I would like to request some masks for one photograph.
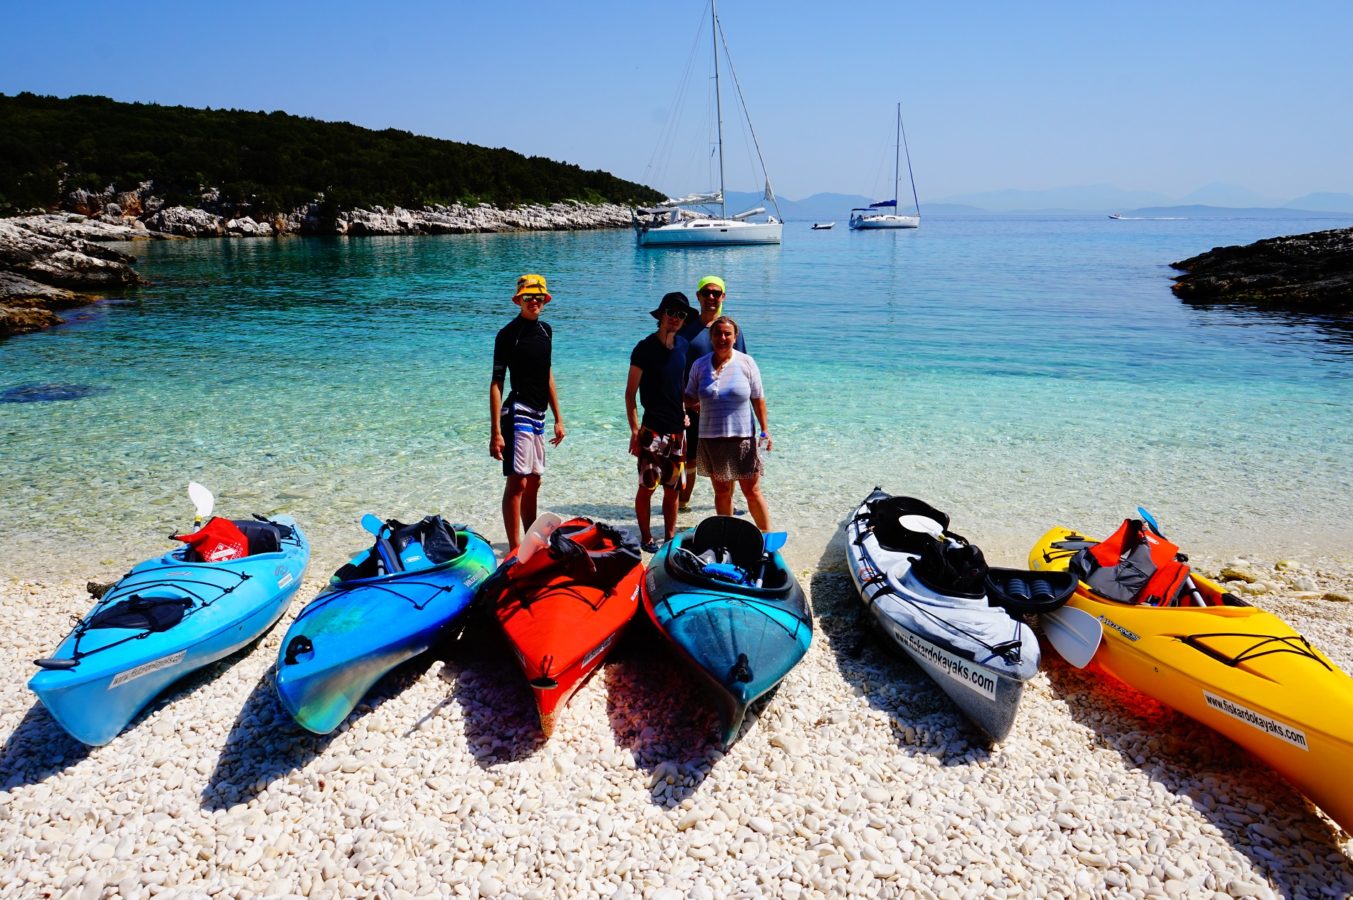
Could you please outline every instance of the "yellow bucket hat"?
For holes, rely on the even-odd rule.
[[[527,295],[541,295],[547,302],[552,298],[548,291],[545,277],[538,274],[523,274],[517,280],[516,292],[513,298],[515,300]]]

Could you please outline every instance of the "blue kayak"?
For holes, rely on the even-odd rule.
[[[248,539],[247,556],[215,562],[199,562],[191,547],[182,547],[137,565],[107,591],[58,648],[53,658],[35,661],[41,669],[28,683],[58,723],[77,739],[89,745],[104,745],[119,733],[147,703],[177,679],[234,652],[259,637],[279,619],[298,587],[309,557],[309,544],[290,516],[268,521],[234,521]]]
[[[448,525],[438,516],[430,516],[410,526],[391,520],[383,524],[374,546],[337,571],[329,586],[300,612],[284,637],[276,668],[275,685],[282,704],[304,729],[326,735],[338,727],[379,678],[400,664],[430,649],[467,609],[477,590],[497,565],[488,541],[464,525]]]
[[[714,516],[668,542],[652,558],[642,584],[642,603],[655,625],[699,676],[720,714],[723,746],[730,746],[737,737],[749,705],[769,693],[807,652],[812,638],[812,623],[804,592],[777,549],[768,550],[762,534],[752,523],[732,517]]]

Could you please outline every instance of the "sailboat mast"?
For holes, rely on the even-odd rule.
[[[894,215],[899,213],[900,162],[901,142],[901,125],[900,100],[897,104],[897,125],[895,141],[895,168],[894,199]]]
[[[718,59],[719,53],[718,26],[716,0],[711,0],[711,20],[712,46],[714,61],[714,82],[716,105],[716,116],[717,144],[719,164],[719,175],[721,218],[727,218],[725,196],[721,101],[719,85],[719,72]]]

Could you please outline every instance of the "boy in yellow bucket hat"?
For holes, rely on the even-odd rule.
[[[516,551],[520,543],[523,522],[529,525],[537,518],[537,497],[545,460],[544,417],[547,406],[556,420],[551,445],[558,446],[566,436],[552,369],[552,328],[539,318],[544,307],[551,299],[544,276],[532,273],[519,276],[512,300],[519,308],[519,314],[498,332],[495,338],[490,396],[491,436],[489,450],[491,457],[502,461],[507,480],[501,502],[509,553]],[[503,385],[510,378],[511,390],[504,400]]]

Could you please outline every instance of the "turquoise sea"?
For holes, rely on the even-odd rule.
[[[238,240],[137,243],[138,269],[153,282],[125,302],[76,311],[68,327],[0,342],[0,392],[22,385],[66,382],[99,389],[77,400],[0,404],[0,531],[12,575],[106,577],[169,545],[163,536],[192,522],[185,484],[196,479],[212,488],[224,515],[291,512],[312,536],[321,573],[364,542],[355,520],[365,511],[407,519],[431,512],[471,523],[501,543],[499,466],[488,455],[487,393],[493,333],[516,312],[509,299],[518,273],[543,272],[555,297],[544,313],[555,329],[555,371],[570,436],[549,458],[541,507],[629,523],[635,484],[622,403],[629,350],[655,324],[648,314],[666,290],[692,291],[701,274],[722,273],[731,289],[726,311],[741,323],[765,378],[775,443],[765,483],[777,526],[790,528],[795,560],[815,565],[842,519],[873,486],[916,495],[951,513],[954,528],[985,548],[992,563],[1016,564],[1047,526],[1057,523],[1104,533],[1144,503],[1187,550],[1215,556],[1352,555],[1353,330],[1243,310],[1190,308],[1172,297],[1168,263],[1216,246],[1349,225],[1346,219],[1112,221],[1100,216],[931,218],[916,232],[810,231],[808,222],[788,223],[781,248],[638,250],[629,231],[398,238]],[[704,484],[690,523],[712,510]]]

